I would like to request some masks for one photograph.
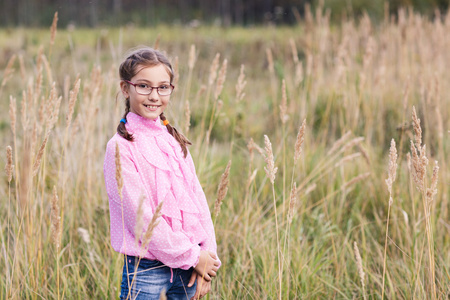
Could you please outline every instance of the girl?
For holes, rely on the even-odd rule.
[[[174,75],[170,62],[162,53],[151,48],[141,48],[130,53],[119,69],[121,91],[125,98],[126,109],[123,117],[120,121],[116,133],[107,144],[104,166],[105,183],[109,200],[111,224],[111,242],[114,250],[124,254],[124,263],[120,299],[158,299],[163,292],[169,299],[198,299],[207,294],[211,287],[211,278],[216,276],[220,263],[216,253],[217,249],[214,230],[206,198],[196,175],[193,160],[187,148],[191,143],[173,127],[169,124],[164,115],[174,87],[172,83]],[[146,250],[142,245],[142,236],[152,218],[156,208],[162,202],[161,216]],[[120,197],[116,180],[116,166],[115,162],[116,144],[119,149],[123,182],[122,197]]]

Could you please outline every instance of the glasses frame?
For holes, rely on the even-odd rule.
[[[125,80],[123,81],[126,82],[131,85],[135,87],[136,94],[137,93],[141,95],[150,95],[153,91],[153,89],[156,89],[158,95],[161,96],[170,96],[175,88],[175,86],[171,84],[168,85],[170,85],[172,89],[170,93],[170,94],[165,95],[161,95],[159,90],[160,86],[156,87],[149,86],[150,90],[151,91],[147,94],[143,94],[138,92],[137,89],[136,85],[139,85],[136,83],[132,83],[131,81]]]

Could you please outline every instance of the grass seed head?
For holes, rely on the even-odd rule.
[[[6,152],[7,162],[5,167],[5,171],[8,178],[8,183],[10,183],[12,179],[13,172],[14,166],[12,163],[13,162],[12,157],[12,150],[11,146],[7,146],[6,148]]]
[[[226,77],[227,69],[227,59],[224,59],[220,70],[219,71],[218,79],[217,79],[215,92],[214,95],[216,100],[217,100],[222,91]]]
[[[275,176],[278,168],[274,166],[274,158],[272,149],[272,145],[267,135],[264,135],[265,141],[265,161],[267,165],[264,168],[265,171],[272,184],[274,184]]]
[[[51,34],[50,45],[53,45],[55,40],[57,30],[58,12],[55,12],[52,24],[50,30],[51,30]]]
[[[279,106],[280,110],[280,117],[282,124],[284,124],[288,121],[289,117],[287,113],[287,103],[286,84],[284,78],[282,81],[282,94],[281,105]]]
[[[293,222],[292,221],[294,214],[294,210],[296,205],[297,199],[297,188],[296,183],[295,181],[291,190],[290,197],[289,209],[288,214],[288,220],[289,224]]]
[[[217,71],[219,67],[219,65],[220,53],[216,53],[215,58],[214,58],[210,68],[208,83],[210,86],[214,83],[217,77]]]
[[[59,203],[59,201],[57,193],[56,186],[54,186],[53,189],[53,195],[51,203],[51,226],[52,240],[58,249],[60,245],[60,235],[61,231]]]
[[[295,145],[294,160],[294,164],[296,164],[301,155],[302,151],[302,146],[304,141],[304,137],[306,125],[306,119],[304,119],[300,128],[299,129]]]
[[[145,198],[146,198],[144,194],[141,194],[140,198],[139,196],[139,201],[136,218],[136,223],[134,232],[135,240],[135,245],[138,246],[138,244],[141,238],[144,224],[144,220],[143,216],[144,212],[144,208],[143,207]]]
[[[437,190],[438,176],[439,170],[438,161],[435,161],[435,164],[433,170],[430,187],[428,188],[426,193],[427,199],[428,204],[429,204],[433,201],[436,194],[437,194]]]
[[[396,178],[397,160],[397,153],[395,141],[396,140],[392,139],[391,142],[389,158],[388,177],[386,180],[386,182],[390,196],[389,204],[392,205],[392,185]]]
[[[32,169],[32,173],[33,177],[37,175],[41,163],[42,157],[44,153],[45,147],[47,143],[49,135],[46,135],[44,140],[41,145],[39,150],[36,156],[36,159]]]
[[[189,100],[186,100],[185,103],[185,123],[184,130],[186,134],[189,132],[190,126],[191,125],[190,122],[191,114]]]
[[[227,165],[225,170],[221,177],[221,180],[218,187],[217,198],[215,204],[214,212],[216,219],[220,212],[220,208],[223,201],[227,193],[228,189],[229,180],[228,180],[230,168],[231,166],[231,160],[230,160]]]
[[[245,87],[247,83],[247,81],[245,81],[244,66],[242,63],[240,70],[240,74],[236,85],[236,102],[238,103],[244,98],[245,94],[246,93],[243,93]]]
[[[115,159],[116,173],[116,179],[118,190],[119,196],[122,201],[123,180],[121,170],[120,150],[118,143],[116,143]]]
[[[365,274],[363,268],[362,259],[356,241],[354,243],[354,249],[355,255],[358,271],[360,277],[361,285],[362,286],[364,299],[366,298],[365,295],[364,291],[365,285]]]
[[[9,114],[11,126],[11,128],[14,138],[16,135],[16,98],[15,98],[12,96],[10,96]]]
[[[142,246],[143,247],[142,249],[146,251],[147,249],[148,244],[150,243],[153,232],[157,225],[159,224],[160,220],[157,219],[161,216],[162,205],[163,207],[163,202],[160,202],[156,208],[156,209],[144,235]]]

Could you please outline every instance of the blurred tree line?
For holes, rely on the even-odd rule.
[[[0,26],[6,27],[21,26],[47,26],[51,24],[54,12],[59,11],[59,26],[120,26],[128,24],[133,24],[137,26],[150,26],[162,23],[188,25],[195,26],[202,23],[229,26],[233,25],[246,26],[261,24],[294,24],[303,16],[305,4],[311,5],[312,9],[319,6],[330,10],[332,20],[337,21],[344,16],[357,16],[366,11],[375,21],[383,19],[385,12],[385,5],[387,1],[390,14],[395,14],[400,7],[411,7],[416,11],[426,15],[432,16],[437,9],[446,14],[449,0],[303,0],[160,0],[0,0]]]

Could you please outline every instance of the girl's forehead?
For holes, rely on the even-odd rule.
[[[170,76],[169,72],[166,67],[162,64],[157,64],[159,65],[151,66],[138,66],[138,70],[134,78],[138,79],[157,80],[161,81],[164,80],[170,81]]]

